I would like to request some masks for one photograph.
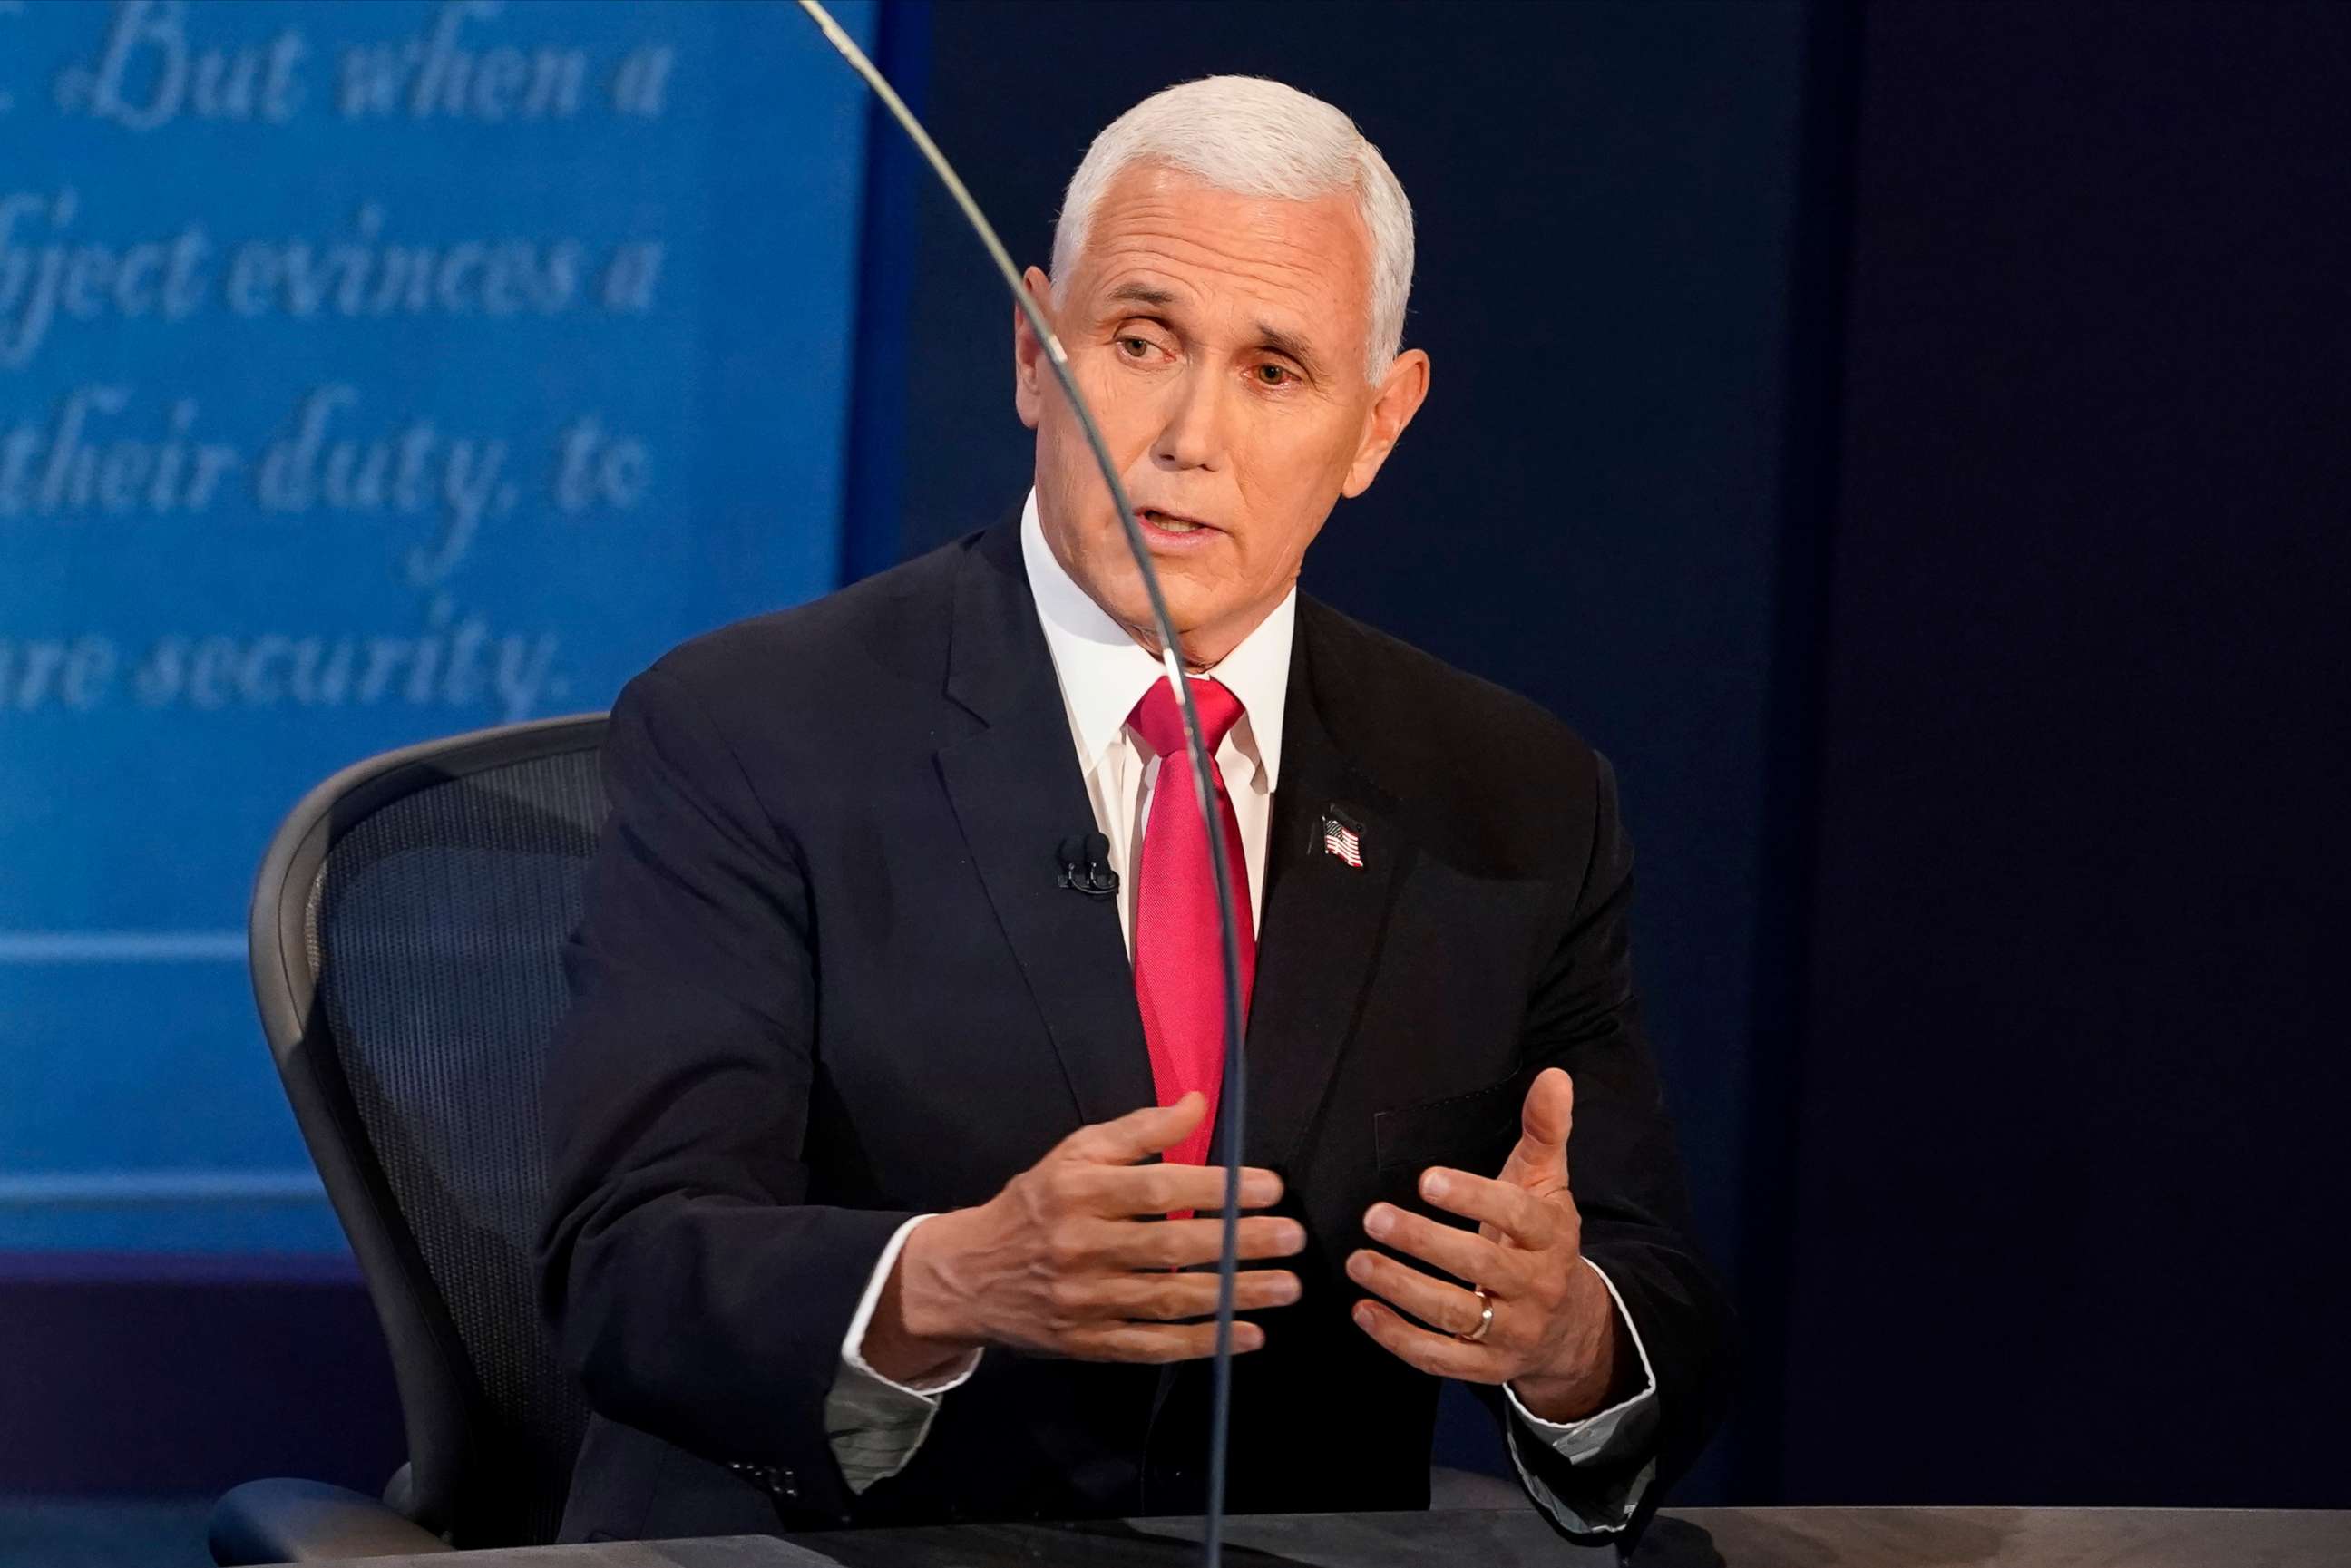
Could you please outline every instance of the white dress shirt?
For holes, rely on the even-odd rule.
[[[1071,579],[1044,539],[1032,490],[1020,520],[1024,564],[1064,702],[1070,729],[1096,821],[1120,879],[1119,913],[1131,957],[1136,878],[1130,873],[1163,765],[1126,721],[1144,695],[1165,673],[1162,662],[1137,644]],[[826,1402],[826,1430],[852,1492],[896,1473],[914,1458],[945,1395],[973,1375],[980,1355],[977,1351],[946,1378],[918,1387],[899,1384],[874,1371],[861,1352],[867,1326],[907,1235],[928,1216],[909,1219],[887,1243],[843,1339],[841,1368]],[[1279,780],[1283,718],[1296,613],[1295,590],[1209,673],[1239,699],[1244,714],[1220,743],[1217,758],[1235,813],[1247,864],[1253,929],[1260,917],[1271,797]],[[1519,1458],[1521,1437],[1545,1444],[1577,1466],[1611,1458],[1642,1443],[1656,1418],[1654,1370],[1612,1281],[1587,1260],[1604,1281],[1642,1366],[1643,1388],[1631,1398],[1583,1420],[1558,1424],[1531,1415],[1506,1384],[1509,1448],[1533,1497],[1566,1526],[1585,1532],[1622,1529],[1654,1476],[1646,1465],[1615,1495],[1573,1504],[1556,1496]]]

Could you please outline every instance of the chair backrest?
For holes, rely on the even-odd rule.
[[[559,949],[580,919],[584,877],[605,809],[597,763],[605,721],[600,714],[511,726],[402,749],[348,768],[313,791],[281,826],[260,871],[252,913],[250,959],[261,1020],[300,1127],[364,1273],[390,1345],[411,1451],[402,1511],[465,1548],[551,1541],[586,1416],[540,1322],[531,1260],[546,1187],[540,1090],[545,1051],[568,1000]]]

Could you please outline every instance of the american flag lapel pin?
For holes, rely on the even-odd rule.
[[[1325,854],[1339,859],[1353,869],[1361,870],[1364,866],[1361,828],[1333,807],[1330,807],[1322,813],[1322,847]]]

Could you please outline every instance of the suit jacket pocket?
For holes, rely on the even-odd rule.
[[[1493,1176],[1517,1137],[1524,1095],[1532,1075],[1523,1071],[1499,1082],[1463,1093],[1379,1112],[1374,1117],[1374,1160],[1380,1171],[1437,1164],[1468,1169],[1479,1175]]]

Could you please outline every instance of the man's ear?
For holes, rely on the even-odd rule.
[[[1430,376],[1430,360],[1424,350],[1413,348],[1399,354],[1384,375],[1366,421],[1363,439],[1343,485],[1342,495],[1352,499],[1368,488],[1427,394]]]
[[[1052,372],[1044,363],[1044,345],[1031,327],[1025,313],[1016,302],[1013,308],[1016,412],[1025,427],[1034,431],[1041,415],[1042,381]],[[1032,266],[1024,273],[1024,283],[1040,313],[1051,321],[1050,284],[1044,271]]]

